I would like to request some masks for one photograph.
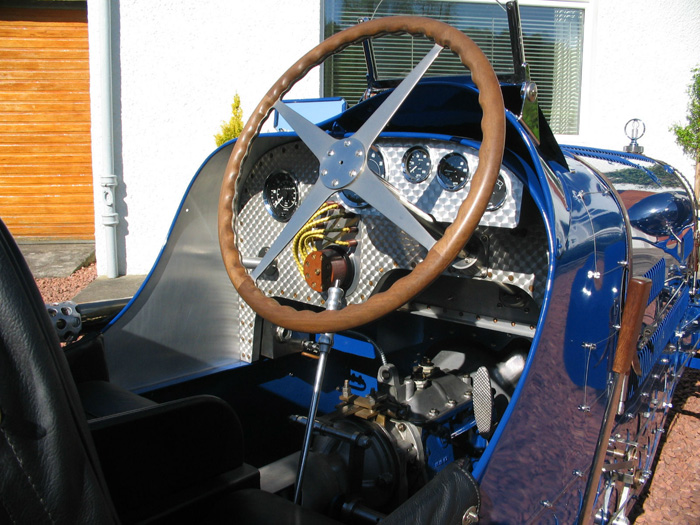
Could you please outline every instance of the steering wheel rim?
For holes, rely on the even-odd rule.
[[[218,226],[220,246],[226,270],[237,291],[250,307],[264,318],[280,326],[293,330],[312,333],[333,332],[353,328],[377,319],[395,310],[417,295],[445,270],[470,238],[485,211],[500,170],[505,142],[505,112],[499,83],[488,59],[470,38],[456,28],[435,20],[419,17],[402,16],[380,18],[361,23],[331,36],[306,54],[284,73],[263,98],[247,122],[234,147],[227,166],[220,194]],[[233,208],[241,168],[253,142],[274,105],[311,69],[332,55],[353,44],[372,37],[399,33],[422,34],[441,46],[454,52],[471,72],[473,80],[479,90],[479,100],[483,113],[481,124],[483,137],[479,153],[479,165],[471,181],[469,194],[459,208],[456,219],[428,252],[425,258],[408,274],[395,282],[388,290],[375,294],[362,304],[350,304],[341,310],[327,310],[320,312],[294,309],[266,296],[257,286],[242,264],[241,257],[236,245]]]

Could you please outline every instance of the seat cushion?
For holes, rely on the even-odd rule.
[[[88,420],[96,418],[103,417],[156,405],[157,403],[142,396],[133,393],[107,381],[95,380],[81,383],[77,385],[78,392],[82,403],[85,414]]]

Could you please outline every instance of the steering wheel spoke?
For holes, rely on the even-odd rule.
[[[272,244],[259,263],[252,271],[251,276],[254,280],[258,279],[263,273],[291,241],[313,215],[335,192],[327,188],[319,182],[317,182],[302,201],[299,207],[292,216],[285,226],[282,231]]]
[[[442,50],[442,46],[435,44],[431,50],[426,55],[392,92],[381,105],[367,120],[354,135],[354,138],[360,141],[367,150],[370,147],[410,93]]]
[[[300,138],[316,157],[320,160],[326,156],[328,152],[336,141],[324,131],[284,103],[282,100],[278,100],[273,106],[287,122],[291,125],[293,130],[297,133]]]
[[[399,200],[397,196],[388,188],[386,183],[368,170],[352,184],[352,190],[397,226],[428,250],[432,248],[436,241],[420,223]]]

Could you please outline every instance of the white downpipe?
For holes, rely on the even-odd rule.
[[[104,227],[105,239],[105,260],[107,277],[116,278],[118,274],[117,227],[119,223],[119,216],[116,209],[115,191],[118,183],[114,168],[113,103],[112,99],[111,0],[88,0],[88,24],[90,35],[90,67],[92,127],[93,170],[99,177],[100,195],[101,213],[101,223]]]

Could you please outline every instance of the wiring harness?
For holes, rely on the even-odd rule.
[[[312,252],[325,249],[332,245],[344,247],[351,247],[355,241],[340,240],[343,236],[354,231],[358,218],[347,214],[345,210],[339,203],[325,203],[306,223],[293,238],[291,249],[299,272],[304,278],[304,261]],[[349,218],[342,226],[339,221]]]

